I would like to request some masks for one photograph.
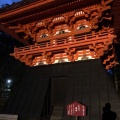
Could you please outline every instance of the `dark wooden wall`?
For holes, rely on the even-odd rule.
[[[40,66],[31,68],[27,68],[24,76],[16,90],[11,96],[6,105],[3,111],[3,113],[10,114],[18,114],[20,120],[28,120],[28,118],[32,118],[35,120],[40,120],[43,110],[44,105],[50,103],[54,104],[59,103],[57,104],[62,103],[65,107],[63,118],[67,120],[68,119],[76,119],[73,117],[68,117],[66,114],[66,105],[72,102],[77,101],[78,101],[86,105],[88,109],[88,113],[86,117],[81,117],[81,120],[101,120],[102,110],[106,102],[110,102],[113,110],[114,111],[116,112],[118,116],[118,120],[120,119],[120,110],[119,112],[120,104],[119,97],[115,91],[114,87],[109,78],[100,60],[96,59],[97,60],[91,60],[81,61],[70,63],[64,63],[52,65]],[[45,103],[46,95],[53,95],[49,97],[53,97],[53,101]],[[59,92],[61,92],[60,95],[65,97],[65,98],[58,96],[61,100],[59,102],[57,98],[56,99],[57,94],[58,93],[53,90],[57,90],[59,95]],[[51,88],[54,93],[50,94],[47,93]],[[65,94],[62,94],[63,91],[65,91]],[[51,84],[53,84],[54,85],[52,87]],[[62,83],[63,85],[61,89],[61,87]],[[59,89],[57,89],[57,86],[58,86]],[[66,89],[63,88],[66,87]],[[61,79],[61,84],[60,82]],[[63,98],[64,100],[61,99]],[[50,100],[52,99],[47,99]]]

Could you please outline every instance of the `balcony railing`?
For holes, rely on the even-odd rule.
[[[80,35],[78,34],[73,36],[69,36],[57,38],[55,37],[57,39],[54,39],[54,36],[52,40],[47,41],[38,43],[38,44],[28,46],[17,48],[14,49],[14,53],[19,54],[24,54],[28,53],[26,54],[37,53],[39,50],[39,52],[50,51],[57,51],[63,49],[65,49],[69,47],[71,48],[75,47],[75,48],[88,45],[92,45],[98,43],[103,43],[103,44],[107,42],[105,41],[109,41],[109,40],[113,35],[113,29],[111,29],[111,31],[110,29],[108,33],[108,31],[104,31],[93,34]]]

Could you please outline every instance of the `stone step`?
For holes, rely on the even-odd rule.
[[[52,114],[54,116],[62,116],[63,111],[53,111]]]
[[[59,120],[63,117],[58,116],[51,116],[50,120]]]
[[[54,106],[50,120],[58,120],[62,119],[63,110],[63,106]]]

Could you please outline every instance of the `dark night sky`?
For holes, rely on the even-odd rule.
[[[22,0],[0,0],[0,7],[4,4],[12,4],[14,2],[18,2]]]
[[[20,76],[22,76],[22,68],[23,64],[22,66],[21,63],[17,60],[16,60],[8,54],[13,53],[14,49],[14,46],[19,46],[20,43],[19,42],[8,35],[1,31],[0,32],[0,84],[6,84],[9,79],[10,81],[11,79],[12,83],[17,83],[17,81],[20,81]],[[0,0],[0,7],[1,9],[2,5],[6,4],[10,4],[10,5],[14,2],[18,2],[21,0]]]
[[[0,80],[7,81],[5,80],[10,79],[14,81],[17,79],[20,79],[20,77],[23,72],[22,73],[24,65],[25,64],[21,63],[19,60],[17,60],[13,57],[8,54],[13,53],[14,49],[14,46],[18,47],[22,45],[22,44],[10,36],[6,34],[5,33],[0,31]]]

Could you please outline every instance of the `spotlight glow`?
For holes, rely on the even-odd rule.
[[[7,80],[7,84],[9,84],[13,81],[10,79],[9,79]]]

